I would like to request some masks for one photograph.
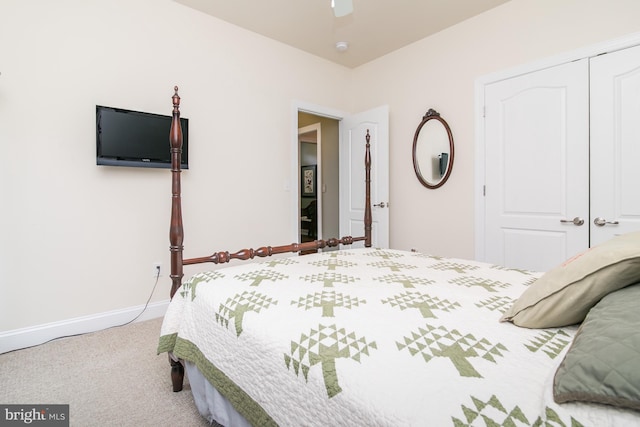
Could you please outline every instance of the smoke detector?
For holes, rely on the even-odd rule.
[[[342,52],[346,51],[348,48],[349,47],[347,42],[343,41],[340,41],[336,43],[335,47],[337,51]]]

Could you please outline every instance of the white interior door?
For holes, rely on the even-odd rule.
[[[485,85],[485,238],[484,245],[485,261],[514,268],[546,271],[589,246],[588,225],[589,212],[588,163],[589,156],[588,61],[584,59]]]
[[[591,246],[602,243],[615,235],[640,230],[640,198],[637,186],[640,180],[640,46],[598,56],[591,59],[591,162],[591,209]]]
[[[365,176],[365,169],[364,165],[366,141],[365,137],[368,129],[370,136],[370,146],[372,163],[371,170],[371,201],[374,206],[372,210],[372,247],[389,248],[389,128],[388,121],[389,111],[388,106],[382,106],[371,110],[346,117],[340,123],[340,236],[364,236]]]

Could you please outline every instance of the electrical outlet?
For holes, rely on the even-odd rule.
[[[161,277],[162,275],[162,264],[159,262],[155,262],[152,264],[153,274],[152,272],[153,277]]]

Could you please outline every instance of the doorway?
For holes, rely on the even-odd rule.
[[[320,116],[311,113],[298,111],[298,167],[300,175],[300,191],[298,191],[299,230],[298,234],[300,242],[316,240],[325,237],[337,237],[339,232],[339,121],[333,118]],[[305,173],[314,180],[307,192],[304,191],[303,180]]]
[[[320,214],[322,218],[321,228],[324,239],[335,237],[364,235],[365,177],[364,165],[365,133],[370,130],[371,160],[372,246],[382,248],[389,248],[389,107],[385,105],[355,114],[350,114],[316,105],[295,101],[292,105],[292,158],[290,174],[291,179],[285,181],[285,190],[291,193],[291,210],[293,214],[291,225],[291,234],[295,242],[300,240],[300,212],[301,206],[300,171],[298,128],[320,122],[322,135],[321,148],[321,170],[322,180],[318,185],[322,207]],[[357,242],[354,247],[364,246],[364,242]]]
[[[300,194],[300,243],[307,242],[321,238],[322,234],[322,218],[321,214],[322,200],[321,193],[318,189],[318,183],[322,183],[321,170],[322,172],[321,149],[322,136],[320,123],[316,123],[312,125],[299,128],[298,139],[299,152],[300,178],[301,189]]]

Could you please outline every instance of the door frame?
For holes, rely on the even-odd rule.
[[[561,54],[520,66],[479,77],[475,82],[475,175],[474,179],[475,233],[475,260],[485,261],[485,242],[486,236],[484,228],[485,218],[485,201],[484,197],[485,175],[485,128],[484,124],[485,86],[503,80],[570,62],[595,56],[631,47],[640,44],[640,32],[630,35]]]

